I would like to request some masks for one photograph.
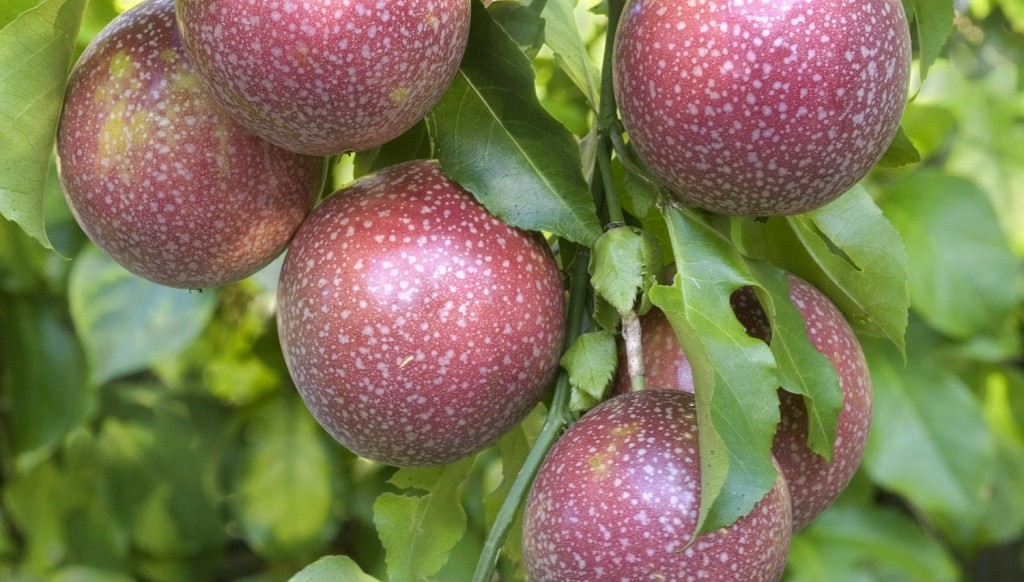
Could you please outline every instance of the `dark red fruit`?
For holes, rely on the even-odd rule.
[[[802,397],[780,389],[781,420],[773,446],[773,454],[784,472],[791,491],[794,528],[800,529],[827,508],[847,486],[854,474],[864,453],[872,416],[872,393],[869,371],[859,342],[841,313],[825,295],[805,281],[790,274],[790,296],[805,320],[809,338],[817,350],[829,358],[838,373],[845,405],[838,419],[838,432],[831,464],[807,446],[808,432],[807,411]],[[667,319],[661,311],[653,310],[642,318],[642,343],[645,359],[646,383],[652,388],[674,388],[693,393],[694,387],[689,364]],[[752,288],[743,288],[732,296],[733,310],[750,335],[768,342],[771,337],[769,321]],[[630,380],[621,365],[613,388],[616,393],[629,392]]]
[[[907,96],[911,49],[909,30],[901,0],[632,0],[624,10],[617,33],[614,60],[615,89],[623,123],[641,159],[681,202],[724,214],[764,216],[805,212],[833,200],[861,179],[880,159],[897,130]]]
[[[693,395],[675,390],[649,390],[616,396],[594,408],[566,431],[543,462],[526,502],[523,525],[524,557],[530,582],[602,582],[639,581],[680,582],[703,579],[718,582],[775,582],[781,577],[786,563],[792,531],[789,495],[783,475],[750,513],[731,526],[699,536],[690,547],[686,547],[695,530],[701,492],[698,432]]]
[[[389,168],[360,180],[326,200],[303,224],[288,251],[280,280],[278,321],[281,342],[293,380],[316,419],[342,444],[364,457],[396,466],[442,464],[476,453],[517,424],[538,402],[558,366],[565,319],[563,286],[557,265],[543,240],[503,224],[444,174],[436,162],[419,161]]]
[[[209,89],[222,106],[252,131],[283,147],[307,154],[327,155],[372,148],[400,135],[421,119],[446,90],[458,68],[468,40],[471,0],[392,0],[388,2],[355,2],[348,0],[322,0],[315,2],[269,2],[246,0],[177,0],[179,23],[186,50]]]
[[[172,0],[148,0],[116,18],[94,39],[71,73],[57,139],[57,152],[60,175],[70,208],[91,241],[131,272],[164,285],[186,288],[212,287],[237,281],[257,271],[280,254],[310,208],[324,181],[325,160],[285,151],[253,135],[224,114],[206,94],[185,57],[176,30]]]

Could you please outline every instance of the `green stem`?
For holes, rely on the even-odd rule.
[[[570,390],[567,373],[563,370],[559,375],[551,405],[540,433],[531,448],[500,509],[485,541],[472,582],[490,582],[502,548],[519,510],[547,453],[557,440],[566,424],[566,415]],[[587,269],[589,261],[589,250],[581,246],[572,264],[570,296],[564,347],[572,345],[582,332],[582,326],[589,286],[589,275]]]
[[[614,90],[613,73],[614,38],[623,4],[623,0],[608,0],[608,23],[602,69],[600,102],[597,120],[597,161],[604,185],[604,191],[609,222],[613,225],[620,225],[625,221],[618,192],[612,173],[611,156],[613,145],[610,134],[617,129],[617,107]]]

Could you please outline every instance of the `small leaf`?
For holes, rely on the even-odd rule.
[[[601,231],[589,188],[582,174],[580,148],[570,132],[543,109],[535,95],[535,79],[531,63],[503,29],[494,22],[479,2],[474,2],[471,31],[467,51],[459,71],[448,90],[429,115],[428,124],[435,140],[436,154],[447,174],[474,195],[484,206],[508,224],[528,230],[549,232],[590,247]]]
[[[500,0],[491,3],[488,10],[493,19],[502,27],[517,44],[523,52],[532,58],[540,49],[544,40],[545,20],[531,7],[512,1],[504,1]]]
[[[432,145],[425,121],[421,121],[399,136],[384,144],[370,150],[357,152],[355,158],[354,177],[358,178],[377,170],[408,161],[433,158]]]
[[[561,358],[560,365],[567,370],[571,387],[570,402],[570,410],[577,412],[588,410],[603,400],[617,365],[617,349],[614,335],[606,331],[596,331],[581,334]]]
[[[758,298],[768,317],[771,330],[770,347],[778,367],[782,387],[791,393],[803,395],[808,414],[808,445],[811,450],[831,462],[837,435],[838,417],[843,408],[843,395],[838,374],[830,360],[817,350],[809,338],[804,318],[790,298],[787,279],[783,271],[767,263],[752,261],[748,264],[761,287]]]
[[[591,259],[590,269],[592,284],[596,292],[606,299],[615,309],[624,314],[633,310],[638,292],[644,293],[656,282],[663,268],[663,260],[660,242],[653,236],[643,230],[626,227],[618,227],[605,232],[595,243]]]
[[[671,235],[677,273],[674,287],[656,286],[651,289],[651,301],[666,313],[691,364],[696,391],[701,462],[701,505],[696,534],[731,524],[748,513],[772,487],[778,475],[771,460],[771,446],[779,417],[778,394],[779,379],[771,351],[765,342],[749,337],[731,309],[730,296],[741,287],[756,284],[743,259],[729,241],[705,224],[691,211],[668,207],[665,212]]]
[[[419,494],[409,491],[405,494],[382,493],[374,504],[374,523],[385,549],[389,582],[415,582],[427,579],[436,574],[446,563],[453,549],[466,531],[467,518],[459,496],[459,486],[469,473],[473,464],[473,457],[446,465],[435,467],[400,469],[388,482],[404,490],[421,490]]]
[[[898,232],[886,218],[863,187],[857,186],[838,200],[805,214],[770,219],[765,223],[743,218],[739,224],[740,237],[747,255],[763,258],[804,279],[826,294],[840,309],[857,332],[886,337],[903,351],[903,333],[907,324],[910,303],[908,261],[904,244]]]
[[[376,578],[364,573],[360,567],[348,556],[328,556],[319,559],[291,577],[288,582],[380,582]]]
[[[184,349],[197,337],[211,317],[217,302],[217,294],[211,291],[195,292],[165,287],[130,274],[90,244],[76,259],[71,272],[68,291],[71,316],[86,348],[93,384],[101,384],[116,377],[143,369],[159,359],[175,355]]]
[[[905,132],[904,128],[901,125],[878,164],[880,167],[899,167],[920,162],[922,157]]]
[[[574,12],[576,0],[548,0],[544,7],[542,14],[546,21],[545,43],[553,50],[556,63],[580,90],[596,112],[598,99],[599,74],[590,57],[579,30]]]
[[[930,536],[914,521],[899,511],[889,508],[845,504],[833,506],[793,538],[787,568],[787,582],[851,581],[873,581],[888,580],[906,582],[956,582],[960,577],[956,562],[939,540]]]
[[[913,307],[930,325],[948,335],[963,338],[1000,329],[1021,302],[1019,263],[1012,250],[987,195],[971,182],[931,170],[924,170],[911,174],[887,187],[879,205],[902,236],[906,244],[910,271],[910,295]]]
[[[16,2],[5,8],[0,31],[0,215],[18,224],[45,247],[51,248],[44,224],[44,197],[54,141],[59,120],[70,64],[87,0],[45,0],[12,18],[13,12],[27,7],[24,2]]]
[[[911,29],[916,39],[915,46],[919,46],[921,77],[922,81],[926,78],[929,69],[938,57],[952,32],[954,28],[954,4],[948,0],[908,0],[913,9],[913,14],[908,13],[908,19],[912,20]]]
[[[939,353],[941,344],[933,332],[917,322],[908,329],[906,363],[878,340],[866,339],[862,342],[869,365],[874,393],[874,419],[864,458],[864,466],[874,482],[906,498],[915,508],[926,513],[942,527],[957,529],[968,527],[982,518],[993,474],[996,447],[994,437],[983,416],[982,408],[976,396],[961,379],[941,367],[935,355]]]
[[[336,496],[337,472],[333,465],[332,458],[321,437],[322,431],[298,398],[281,397],[267,402],[254,412],[246,430],[246,443],[233,478],[231,507],[246,540],[260,555],[280,559],[304,559],[316,554],[324,548],[336,532],[337,521],[333,511],[333,500]]]

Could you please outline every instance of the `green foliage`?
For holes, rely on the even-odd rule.
[[[21,225],[26,232],[45,246],[50,246],[44,223],[43,198],[50,166],[50,153],[59,119],[68,70],[85,6],[85,0],[45,0],[37,5],[19,0],[4,5],[0,18],[0,147],[0,216]]]
[[[1024,128],[1021,117],[1024,14],[1015,0],[978,0],[956,17],[950,0],[904,0],[911,22],[920,81],[885,158],[868,178],[834,203],[806,214],[760,220],[722,217],[666,205],[663,192],[636,160],[614,120],[599,116],[608,66],[596,55],[607,42],[607,14],[622,3],[498,0],[487,11],[475,0],[470,45],[455,82],[425,121],[382,147],[341,158],[332,185],[402,161],[431,155],[502,220],[548,236],[570,281],[586,291],[568,294],[585,333],[566,348],[562,383],[527,420],[477,457],[435,468],[389,469],[351,456],[320,430],[288,383],[274,318],[277,265],[240,284],[204,292],[165,289],[131,276],[84,241],[60,195],[51,152],[69,62],[120,8],[111,0],[9,0],[0,4],[0,451],[0,580],[177,581],[463,580],[481,558],[475,581],[491,580],[487,566],[497,563],[500,580],[523,580],[518,505],[544,452],[567,422],[604,399],[618,360],[619,323],[655,304],[664,309],[691,358],[698,388],[704,487],[700,527],[708,531],[742,516],[770,486],[776,475],[767,455],[777,419],[777,387],[804,395],[812,420],[809,442],[815,451],[829,455],[839,406],[835,373],[810,345],[781,273],[791,271],[827,293],[861,336],[875,385],[875,418],[862,472],[842,500],[794,537],[785,581],[975,581],[971,557],[993,546],[1019,544],[1024,537],[1024,350],[1021,267],[1024,256]],[[747,336],[729,307],[732,292],[752,284],[773,325],[771,346]],[[675,265],[675,280],[664,281],[662,266]]]

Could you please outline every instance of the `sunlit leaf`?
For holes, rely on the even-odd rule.
[[[550,232],[589,247],[601,232],[588,186],[582,175],[580,149],[571,133],[547,113],[538,102],[534,89],[535,79],[530,62],[504,30],[494,22],[480,3],[474,2],[471,33],[465,58],[452,84],[427,119],[435,142],[436,154],[447,174],[476,196],[489,210],[509,224],[529,230]]]
[[[546,19],[546,29],[545,42],[553,51],[558,65],[581,91],[596,112],[598,100],[599,74],[590,57],[579,30],[574,12],[576,0],[548,0],[541,15]]]
[[[638,294],[646,292],[660,277],[663,267],[663,258],[660,242],[652,235],[642,230],[619,226],[602,234],[595,243],[591,257],[590,272],[592,276],[591,280],[594,290],[622,314],[632,311]]]
[[[430,578],[444,566],[456,544],[466,531],[467,518],[459,497],[459,486],[472,469],[473,459],[469,458],[438,467],[400,469],[388,482],[406,492],[404,494],[382,493],[374,504],[374,523],[387,554],[388,582],[413,582]]]
[[[677,271],[675,287],[656,286],[651,289],[651,301],[664,311],[672,325],[691,364],[696,388],[701,464],[701,506],[697,532],[710,531],[729,524],[749,512],[774,484],[777,474],[771,460],[770,450],[779,415],[777,394],[779,379],[771,351],[764,342],[748,336],[732,311],[730,297],[738,288],[755,284],[743,259],[729,241],[705,225],[691,212],[670,207],[666,210]]]
[[[323,440],[321,430],[299,398],[280,397],[268,401],[257,409],[249,420],[245,432],[245,442],[233,479],[231,506],[246,539],[259,554],[280,559],[307,559],[321,551],[336,532],[339,522],[333,510],[340,483],[330,453]]]
[[[28,5],[22,0],[5,5],[0,18],[0,82],[0,214],[18,224],[30,235],[46,247],[50,247],[44,223],[44,196],[54,142],[68,73],[78,31],[87,0],[45,0],[22,12]]]

